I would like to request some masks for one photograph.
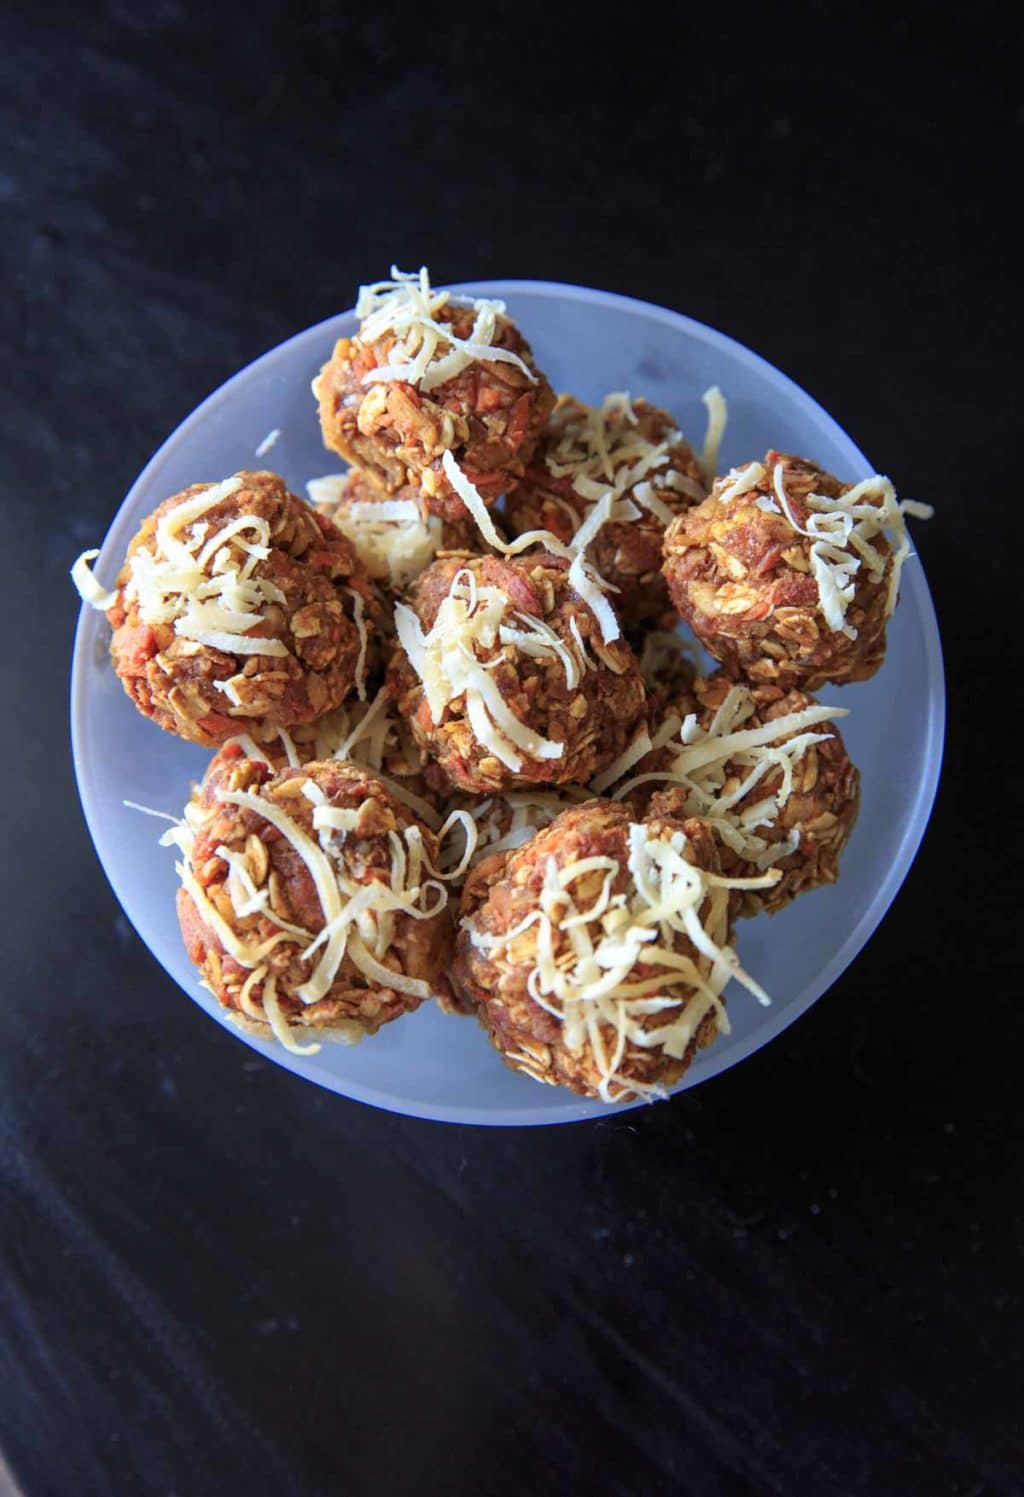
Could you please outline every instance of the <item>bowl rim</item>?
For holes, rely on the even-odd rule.
[[[859,920],[815,977],[744,1039],[705,1051],[671,1092],[673,1096],[720,1075],[777,1038],[827,992],[872,937],[897,896],[921,844],[935,799],[942,766],[946,711],[943,661],[936,612],[921,564],[906,568],[901,582],[905,605],[912,596],[924,641],[928,712],[923,741],[922,768],[899,847]],[[808,392],[770,362],[735,339],[680,312],[622,294],[563,282],[508,278],[452,283],[447,288],[458,294],[497,297],[521,295],[583,302],[595,307],[614,308],[657,321],[737,360],[783,391],[826,429],[845,451],[851,468],[866,476],[876,470],[846,431]],[[266,1058],[337,1095],[393,1113],[433,1121],[500,1127],[545,1126],[619,1116],[647,1103],[609,1104],[565,1094],[565,1105],[557,1111],[528,1105],[490,1109],[456,1104],[442,1109],[416,1102],[397,1106],[391,1093],[323,1071],[314,1058],[301,1057],[242,1032],[221,1017],[222,1026]],[[258,368],[282,359],[298,344],[315,342],[355,312],[352,307],[307,327],[253,359],[204,398],[161,443],[132,484],[107,529],[96,565],[102,569],[124,552],[123,532],[138,525],[133,513],[137,496],[155,480],[173,451]],[[72,758],[77,788],[92,845],[118,902],[147,949],[180,990],[181,982],[130,918],[127,891],[104,855],[103,815],[87,759],[87,652],[91,647],[95,612],[83,603],[75,629],[70,686]],[[186,987],[186,995],[212,1017],[220,1017]]]

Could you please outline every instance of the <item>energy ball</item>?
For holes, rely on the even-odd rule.
[[[332,761],[274,770],[227,746],[220,752],[172,838],[182,850],[177,913],[188,954],[209,990],[243,1028],[265,1037],[276,1036],[289,1050],[301,1049],[296,1036],[307,1029],[350,1044],[417,1007],[441,985],[452,954],[453,920],[445,886],[430,874],[438,865],[437,838],[379,780],[358,766]]]
[[[680,514],[705,498],[706,488],[698,459],[669,414],[641,399],[631,401],[627,394],[612,394],[597,409],[571,397],[563,394],[541,434],[536,453],[521,483],[506,497],[505,512],[513,536],[546,529],[564,543],[569,542],[595,503],[611,488],[618,505],[631,507],[631,517],[606,521],[589,549],[589,556],[599,574],[618,590],[613,602],[627,630],[659,618],[671,608],[666,581],[661,572],[665,529]]]
[[[427,509],[445,519],[460,519],[467,513],[443,460],[448,455],[490,505],[521,477],[555,399],[548,382],[534,364],[531,349],[499,301],[463,298],[432,289],[425,269],[415,276],[393,272],[393,280],[362,288],[356,311],[362,322],[355,338],[341,338],[314,384],[325,445],[365,471],[389,495],[411,484],[422,492]]]
[[[243,472],[220,484],[195,484],[163,502],[133,537],[113,595],[103,600],[113,631],[111,652],[116,673],[138,709],[162,728],[197,743],[213,747],[235,734],[306,724],[334,708],[365,682],[366,656],[377,605],[349,542],[325,519],[288,491],[282,478],[267,472]]]
[[[452,982],[463,1004],[471,1006],[507,1064],[531,1077],[609,1102],[660,1096],[681,1077],[697,1052],[728,1027],[720,994],[729,975],[743,976],[729,947],[729,889],[717,875],[717,844],[701,821],[656,817],[637,824],[619,802],[593,799],[564,812],[523,847],[485,857],[471,873],[463,892]]]
[[[390,496],[361,469],[352,469],[347,473],[311,480],[307,487],[319,513],[330,519],[352,545],[368,577],[390,593],[399,593],[441,553],[460,551],[479,555],[488,549],[471,518],[445,520],[427,510],[418,487],[406,486]]]
[[[761,460],[717,479],[706,501],[676,518],[665,536],[664,571],[674,603],[703,646],[731,675],[782,687],[815,690],[828,683],[865,681],[877,671],[884,657],[886,625],[896,603],[902,564],[909,551],[902,515],[912,507],[897,502],[890,481],[877,475],[856,485],[845,484],[808,460],[772,450]]]
[[[429,759],[428,780],[439,774],[456,789],[486,793],[522,786],[583,783],[621,754],[644,722],[645,690],[633,652],[621,638],[606,644],[596,617],[569,582],[569,561],[540,551],[511,561],[495,557],[447,558],[434,563],[411,586],[408,603],[395,608],[399,642],[388,668],[388,689]]]
[[[269,732],[259,743],[247,734],[231,738],[221,751],[236,757],[240,748],[246,757],[266,762],[275,771],[316,761],[334,759],[355,765],[369,772],[435,832],[442,824],[443,798],[425,780],[426,760],[407,723],[396,712],[386,689],[382,687],[371,702],[350,701],[309,725]]]
[[[454,882],[465,880],[483,859],[519,848],[564,811],[591,798],[590,793],[582,787],[566,786],[558,789],[526,789],[481,796],[459,793],[448,798],[443,807],[451,829],[442,850],[443,865]],[[475,1008],[453,987],[439,1002],[446,1012],[472,1014]],[[465,826],[466,817],[472,822],[472,836]]]
[[[849,839],[859,810],[859,773],[852,764],[834,718],[847,715],[842,709],[823,707],[807,694],[773,685],[736,683],[720,671],[680,689],[651,723],[655,741],[670,733],[669,740],[642,759],[610,793],[624,800],[635,815],[704,818],[718,841],[722,873],[740,881],[774,871],[779,880],[771,886],[733,890],[733,911],[738,917],[777,912],[802,893],[837,880],[840,856]]]
[[[533,788],[497,792],[484,796],[457,793],[443,802],[446,817],[454,811],[465,812],[472,820],[475,831],[475,840],[472,851],[467,851],[465,838],[453,839],[450,849],[446,850],[446,859],[456,863],[463,859],[470,868],[489,854],[515,849],[527,841],[564,811],[593,797],[581,786],[568,785],[555,789]]]

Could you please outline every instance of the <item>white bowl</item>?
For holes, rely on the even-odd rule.
[[[780,915],[739,924],[742,961],[774,997],[767,1010],[733,984],[729,1007],[732,1031],[694,1061],[679,1090],[705,1082],[769,1042],[820,997],[852,961],[889,908],[920,843],[936,789],[943,737],[944,693],[940,646],[933,608],[919,562],[905,567],[901,603],[890,627],[887,665],[872,682],[821,693],[823,700],[853,709],[842,730],[852,758],[862,772],[862,809],[836,885],[802,897]],[[699,395],[713,382],[721,386],[730,404],[722,466],[758,457],[771,446],[809,456],[847,481],[859,480],[874,469],[831,417],[788,378],[738,343],[677,313],[613,294],[552,283],[506,281],[457,288],[505,299],[556,390],[567,390],[592,403],[611,390],[626,389],[672,411],[691,440],[701,441],[705,422]],[[173,854],[158,847],[159,824],[123,806],[125,799],[178,815],[210,756],[163,733],[136,713],[113,673],[108,654],[109,628],[101,614],[83,608],[73,649],[72,706],[74,761],[83,807],[100,860],[129,919],[163,967],[205,1012],[225,1023],[216,1001],[199,986],[182,944],[175,916]],[[167,496],[196,481],[215,480],[244,467],[272,467],[301,495],[308,479],[344,466],[322,446],[310,383],[339,336],[354,333],[357,319],[351,311],[305,331],[258,359],[205,400],[156,453],[126,497],[103,544],[97,575],[109,586],[140,520]],[[335,1092],[399,1113],[440,1120],[495,1125],[547,1124],[604,1116],[612,1109],[509,1072],[473,1020],[447,1017],[430,1004],[353,1049],[327,1044],[314,1057],[295,1056],[277,1045],[238,1036],[275,1062]],[[282,435],[262,459],[254,451],[275,427]]]

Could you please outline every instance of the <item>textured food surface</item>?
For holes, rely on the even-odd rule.
[[[570,586],[567,561],[541,551],[513,561],[494,557],[445,559],[428,568],[410,589],[409,602],[423,631],[430,634],[453,587],[465,582],[501,595],[503,622],[520,635],[539,625],[557,642],[544,653],[529,654],[515,642],[474,643],[474,656],[516,720],[561,750],[544,759],[523,751],[518,770],[501,761],[475,730],[466,694],[453,695],[437,718],[432,714],[424,684],[403,646],[396,647],[388,671],[389,690],[432,763],[457,788],[485,793],[516,784],[583,784],[621,753],[643,722],[646,695],[634,654],[622,639],[606,644],[593,614]]]
[[[603,487],[611,487],[621,501],[633,504],[634,516],[604,524],[588,553],[598,572],[618,590],[613,599],[624,627],[630,628],[660,618],[670,606],[667,585],[661,571],[663,541],[667,523],[703,498],[706,488],[698,459],[669,414],[642,399],[610,397],[603,408],[590,407],[564,394],[540,435],[537,450],[520,484],[506,497],[505,508],[511,533],[518,536],[533,530],[548,530],[563,542],[569,542]]]
[[[788,743],[802,742],[791,764],[764,765],[765,755],[740,751],[687,777],[687,748],[676,733],[668,745],[647,755],[630,772],[628,781],[641,780],[624,798],[635,812],[660,816],[701,816],[712,819],[723,872],[735,878],[755,877],[770,866],[782,875],[772,888],[734,890],[732,907],[738,916],[777,912],[800,893],[838,880],[840,856],[852,832],[859,806],[860,777],[850,759],[835,721],[814,722],[810,731],[796,727],[769,741],[766,754],[785,760],[779,751]],[[818,706],[808,694],[767,684],[739,687],[721,670],[706,678],[698,678],[668,701],[661,716],[683,720],[693,714],[699,735],[747,733]],[[719,717],[733,701],[736,708],[723,723]],[[700,751],[707,740],[695,734],[692,745]]]
[[[331,497],[319,499],[316,506],[348,538],[369,578],[392,592],[400,592],[440,553],[459,550],[475,554],[487,549],[470,517],[445,519],[431,513],[419,485],[406,485],[390,495],[365,469],[351,468],[346,474],[314,481],[308,488],[321,494],[329,484]]]
[[[219,1002],[246,1021],[283,1036],[266,1009],[268,984],[273,980],[276,1003],[287,1027],[334,1031],[351,1042],[414,1009],[441,983],[451,952],[453,922],[445,891],[437,886],[435,913],[396,911],[375,915],[373,902],[357,926],[358,938],[375,952],[379,973],[369,976],[352,949],[357,935],[349,934],[349,946],[321,995],[310,999],[324,945],[310,947],[327,923],[323,893],[302,851],[302,839],[326,850],[342,906],[353,887],[381,894],[399,884],[417,844],[436,868],[439,855],[435,835],[374,777],[357,766],[335,762],[316,762],[275,772],[265,763],[246,758],[239,749],[224,749],[193,799],[187,819],[194,839],[178,899],[178,913],[188,953]],[[316,828],[316,811],[323,805],[352,823],[342,835]],[[270,814],[298,829],[299,840],[283,833]],[[243,805],[224,798],[242,794]]]
[[[190,548],[199,588],[212,586],[227,566],[251,567],[247,582],[263,589],[271,599],[260,604],[258,621],[245,632],[269,642],[267,653],[240,652],[239,636],[222,630],[209,632],[214,644],[180,634],[183,602],[176,617],[156,618],[137,588],[136,574],[172,561],[159,531],[179,508],[198,502],[216,486],[198,483],[167,499],[148,517],[130,544],[109,618],[113,629],[111,652],[117,674],[138,709],[164,729],[211,747],[239,732],[308,723],[341,704],[356,687],[363,649],[357,617],[372,623],[378,607],[348,541],[329,522],[288,491],[281,477],[267,472],[238,474],[239,484],[171,542]],[[201,566],[203,547],[223,529],[240,526]],[[253,535],[265,536],[264,555],[252,558]]]
[[[707,499],[678,517],[666,533],[664,569],[672,600],[701,643],[734,677],[814,691],[829,681],[837,684],[866,680],[878,670],[884,657],[892,559],[890,543],[881,534],[866,543],[879,557],[876,569],[861,563],[841,628],[831,628],[822,607],[819,584],[812,572],[812,539],[795,528],[780,504],[775,476],[777,468],[789,511],[804,530],[813,512],[807,505],[811,493],[838,500],[853,488],[803,458],[769,451],[760,465],[760,476],[737,493],[737,470],[717,479]]]
[[[442,469],[441,458],[447,450],[490,504],[520,478],[533,452],[541,428],[554,404],[554,396],[543,374],[536,370],[529,345],[511,320],[500,317],[494,340],[495,346],[513,352],[532,373],[533,378],[515,363],[479,358],[452,379],[427,393],[400,379],[367,384],[367,377],[389,361],[398,340],[390,333],[369,345],[357,337],[340,339],[315,384],[325,445],[368,473],[390,495],[412,483],[421,489],[428,509],[446,519],[464,518],[466,511]],[[447,304],[436,313],[436,320],[464,339],[473,332],[473,308]]]
[[[630,899],[636,891],[630,865],[630,813],[614,801],[592,800],[567,810],[521,849],[486,856],[471,873],[463,893],[454,980],[463,1003],[473,1005],[492,1042],[510,1065],[542,1081],[562,1085],[582,1094],[621,1100],[672,1085],[683,1073],[698,1049],[711,1043],[719,1029],[719,1009],[703,1006],[681,1054],[668,1054],[657,1045],[657,1029],[677,1021],[697,995],[686,989],[676,1004],[642,1017],[639,1026],[644,1042],[629,1039],[611,1072],[607,1058],[616,1052],[615,1028],[603,1021],[597,1033],[569,1040],[564,1021],[536,999],[533,991],[543,922],[536,922],[540,901],[553,869],[566,870],[594,859],[599,864],[574,881],[573,896],[579,909],[596,908],[611,895]],[[653,842],[681,841],[686,861],[713,872],[718,869],[717,849],[708,829],[699,821],[655,817],[644,830]],[[701,908],[701,918],[721,941],[727,936],[727,899],[723,890],[714,890]],[[550,929],[555,964],[572,963],[577,952],[566,928]],[[665,970],[639,959],[628,973],[630,983],[654,983],[664,980]],[[700,960],[687,935],[672,933],[671,946],[676,956]],[[482,948],[481,937],[488,943],[499,942],[494,955]]]

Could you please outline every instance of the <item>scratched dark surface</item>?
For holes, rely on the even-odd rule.
[[[1019,360],[1011,183],[1000,167],[1021,144],[1013,38],[978,4],[951,20],[934,6],[861,8],[846,31],[820,7],[752,34],[736,18],[565,22],[500,5],[475,26],[300,4],[267,10],[120,4],[5,7],[2,70],[4,345],[2,581],[8,794],[4,798],[0,1346],[0,1451],[28,1494],[664,1494],[1008,1494],[1020,1491],[1020,1025],[1013,819],[997,773],[1016,751],[982,731],[1006,715],[1019,587]],[[760,1055],[679,1101],[595,1124],[519,1132],[432,1125],[377,1113],[318,1091],[259,1059],[195,1010],[156,967],[113,902],[79,816],[67,745],[66,683],[76,604],[65,569],[98,536],[153,448],[208,391],[269,346],[349,303],[355,285],[390,262],[429,262],[441,280],[507,275],[580,281],[676,306],[753,346],[813,392],[904,491],[934,501],[939,518],[916,533],[944,625],[952,708],[944,787],[926,843],[889,918],[854,967],[808,1015]]]

